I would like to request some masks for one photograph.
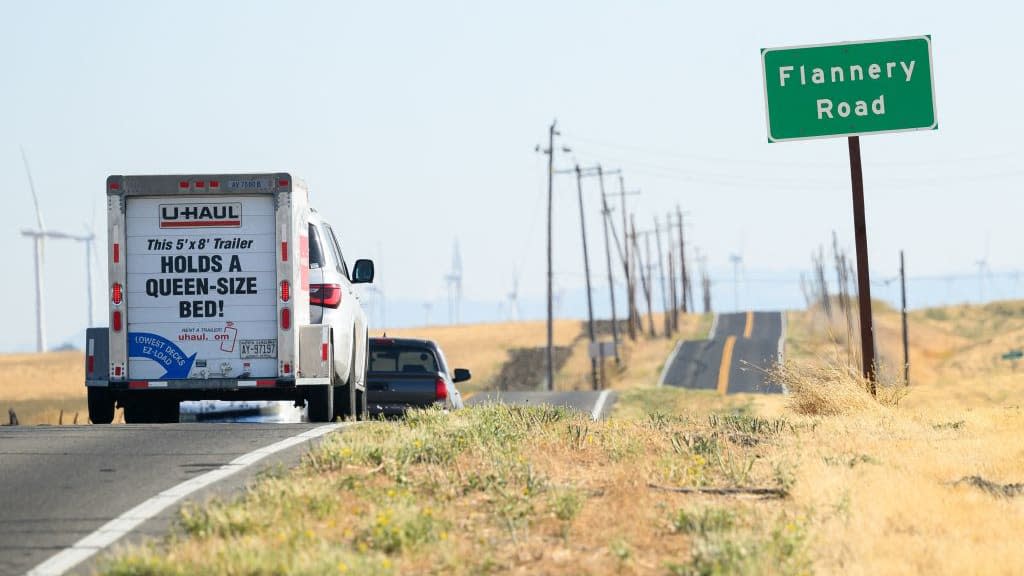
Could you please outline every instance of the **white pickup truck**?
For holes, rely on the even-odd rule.
[[[371,260],[356,260],[350,270],[332,228],[309,204],[309,194],[303,182],[286,173],[253,174],[112,176],[107,178],[108,226],[109,328],[89,328],[86,338],[86,381],[90,419],[95,424],[112,422],[116,406],[123,407],[126,422],[177,422],[181,400],[289,400],[306,405],[309,421],[366,417],[367,319],[352,285],[373,282],[374,268]]]

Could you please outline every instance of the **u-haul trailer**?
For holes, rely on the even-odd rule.
[[[90,328],[87,333],[86,380],[91,421],[109,424],[116,406],[124,407],[127,422],[177,422],[179,403],[184,400],[290,400],[307,403],[311,420],[331,419],[336,370],[331,324],[310,324],[310,205],[306,185],[287,173],[255,174],[112,176],[107,179],[108,221],[109,328]],[[350,376],[348,386],[356,386],[356,379]]]

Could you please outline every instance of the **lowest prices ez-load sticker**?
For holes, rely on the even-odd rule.
[[[133,377],[187,378],[192,377],[229,377],[255,372],[276,373],[276,243],[274,205],[270,197],[238,197],[229,202],[217,202],[210,198],[194,198],[171,203],[166,199],[130,198],[126,213],[128,294],[129,352]]]

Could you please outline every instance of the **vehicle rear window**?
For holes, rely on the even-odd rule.
[[[319,235],[314,224],[310,223],[308,228],[309,236],[309,267],[312,269],[322,268],[324,266],[324,262]]]
[[[426,348],[409,346],[375,346],[371,344],[370,361],[370,372],[435,373],[439,371],[436,359],[432,351]]]

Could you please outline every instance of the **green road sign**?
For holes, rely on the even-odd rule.
[[[937,128],[934,96],[930,36],[786,48],[761,49],[769,142]]]

